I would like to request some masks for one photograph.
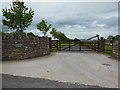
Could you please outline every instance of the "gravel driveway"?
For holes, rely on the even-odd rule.
[[[96,53],[86,53],[88,52],[81,53],[83,52],[77,53],[73,52],[75,53],[68,52],[70,53],[56,52],[58,53],[53,53],[50,55],[32,59],[15,61],[6,61],[2,63],[2,73],[5,74],[9,74],[13,75],[29,77],[38,78],[43,78],[53,80],[57,80],[61,82],[66,82],[83,84],[88,85],[97,85],[101,87],[110,87],[108,88],[114,87],[118,87],[118,63],[116,60],[109,58],[105,55]]]

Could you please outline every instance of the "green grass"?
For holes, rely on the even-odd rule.
[[[104,51],[103,53],[105,54],[112,55],[112,51]]]
[[[105,49],[110,50],[112,50],[112,46],[105,46]]]
[[[60,44],[62,45],[58,44],[58,48],[61,47],[67,46],[70,45],[66,43],[64,44]],[[57,44],[52,44],[52,51],[57,50],[56,46],[55,45]]]
[[[106,51],[108,50],[112,50],[112,46],[105,46],[105,50],[106,49],[103,53],[110,55],[112,55],[112,51]]]
[[[57,50],[57,48],[52,48],[52,51]]]
[[[61,45],[61,46],[66,45],[70,45],[68,44],[58,44],[58,46]],[[57,44],[52,44],[53,46]]]

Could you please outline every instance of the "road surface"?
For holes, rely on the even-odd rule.
[[[97,86],[86,85],[74,83],[62,82],[57,82],[59,81],[45,79],[39,78],[24,77],[18,76],[16,76],[4,74],[2,76],[2,82],[3,80],[2,84],[2,88],[102,88]]]
[[[107,87],[109,88],[118,87],[118,64],[117,60],[112,59],[105,55],[97,53],[79,52],[81,53],[75,52],[72,53],[70,52],[65,53],[61,52],[56,52],[58,53],[53,53],[50,55],[36,58],[32,59],[25,60],[11,61],[6,61],[2,63],[2,73],[4,74],[8,74],[27,77],[38,78],[43,78],[53,80],[57,80],[61,82],[66,82],[83,84],[88,85],[97,85],[101,87]]]

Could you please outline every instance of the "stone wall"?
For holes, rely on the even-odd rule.
[[[2,37],[2,60],[15,60],[24,59],[36,57],[45,55],[50,54],[49,45],[49,41],[48,37],[32,37],[34,36],[28,37],[20,37],[22,36],[17,37],[3,36]]]
[[[116,35],[118,36],[114,37],[113,46],[113,57],[118,58],[116,59],[120,60],[120,35]]]

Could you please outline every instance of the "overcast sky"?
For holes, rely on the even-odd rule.
[[[80,38],[78,39],[88,38],[97,34],[98,34],[101,36],[106,37],[109,35],[117,35],[118,33],[118,3],[116,2],[25,2],[25,4],[28,8],[32,8],[35,12],[35,13],[32,24],[29,27],[26,31],[28,32],[32,32],[37,35],[40,35],[41,37],[42,33],[38,30],[36,28],[36,24],[42,20],[46,20],[50,23],[48,24],[52,24],[52,27],[54,27],[59,31],[63,32],[70,38]],[[3,3],[2,4],[2,8],[9,8],[9,2],[5,2]],[[48,34],[49,36],[49,33]]]

